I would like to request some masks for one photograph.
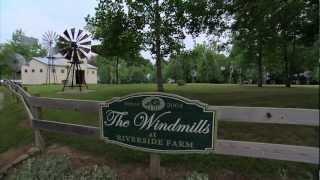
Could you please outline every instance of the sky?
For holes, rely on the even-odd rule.
[[[12,34],[15,30],[20,29],[28,36],[34,37],[38,39],[41,44],[41,38],[44,33],[48,31],[54,31],[60,34],[67,28],[73,27],[82,29],[86,24],[84,18],[89,14],[94,15],[94,9],[97,5],[97,0],[0,0],[0,43],[4,43],[11,40]],[[195,39],[188,35],[184,41],[186,49],[192,49],[196,43],[208,42],[208,38],[204,35],[202,35]],[[154,62],[149,52],[141,52],[144,57]]]

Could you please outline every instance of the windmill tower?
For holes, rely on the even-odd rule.
[[[64,31],[62,35],[59,37],[57,45],[59,51],[65,58],[69,60],[70,65],[67,72],[67,76],[65,82],[64,80],[64,85],[62,91],[64,91],[65,87],[69,87],[73,88],[78,86],[81,92],[83,86],[88,87],[85,80],[85,71],[81,70],[81,66],[79,65],[83,63],[83,59],[87,58],[90,52],[91,48],[91,41],[89,35],[82,30],[81,29],[77,30],[75,28],[71,28]]]
[[[49,31],[44,34],[43,33],[42,39],[44,44],[46,48],[48,53],[47,56],[48,60],[47,73],[46,80],[46,84],[51,84],[49,83],[53,82],[53,84],[57,83],[57,77],[55,68],[54,57],[54,48],[58,39],[58,35],[55,32]]]

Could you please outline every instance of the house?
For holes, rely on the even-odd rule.
[[[62,84],[67,77],[68,68],[70,68],[70,60],[64,58],[61,54],[56,54],[53,59],[53,65],[50,69],[51,73],[48,73],[48,66],[50,58],[45,57],[33,57],[29,62],[22,65],[21,70],[21,76],[22,84],[44,84],[49,83],[49,78],[51,83],[58,84]],[[86,60],[82,60],[84,61],[80,66],[84,73],[85,80],[87,84],[97,84],[97,67],[92,65],[88,64]],[[73,76],[69,76],[70,78]],[[50,74],[50,79],[49,77]]]

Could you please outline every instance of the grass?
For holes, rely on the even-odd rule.
[[[211,105],[253,106],[268,107],[303,108],[318,109],[318,86],[296,86],[292,88],[286,88],[278,86],[268,86],[261,88],[250,86],[208,84],[188,84],[185,86],[178,86],[171,84],[165,85],[166,92],[177,94],[193,99],[198,99]],[[161,155],[162,165],[170,167],[183,167],[188,169],[219,174],[231,171],[246,177],[245,179],[280,179],[287,175],[292,179],[312,179],[312,175],[316,175],[316,166],[300,163],[228,156],[214,155]],[[247,123],[219,122],[218,137],[224,139],[240,140],[288,144],[314,146],[319,146],[319,128],[305,126],[285,125],[261,124]],[[102,158],[115,160],[121,163],[147,163],[149,154],[128,149],[109,144],[107,146],[103,141],[87,137],[65,136],[65,135],[53,133],[45,133],[47,142],[64,144],[78,149],[98,155]],[[61,93],[62,86],[58,85],[42,86],[28,86],[28,91],[32,94],[40,94],[40,96],[75,99],[99,100],[104,101],[116,96],[123,96],[131,93],[142,92],[155,91],[157,87],[153,84],[133,84],[131,85],[93,85],[88,88],[93,92],[83,93]],[[43,118],[49,120],[97,126],[99,122],[97,114],[91,114],[60,110],[44,109]]]
[[[247,106],[263,107],[305,108],[318,109],[318,86],[295,86],[291,88],[287,88],[280,86],[268,86],[261,88],[254,86],[245,85],[243,86],[238,85],[204,84],[188,84],[184,86],[178,86],[174,84],[166,84],[165,86],[166,92],[181,95],[193,99],[198,99],[208,104],[213,105]],[[156,84],[126,84],[124,85],[92,85],[88,87],[93,92],[84,93],[80,95],[79,93],[61,93],[62,86],[58,85],[40,86],[28,86],[29,91],[33,94],[40,94],[41,96],[52,97],[77,99],[98,100],[104,101],[116,96],[123,96],[131,93],[156,91]]]
[[[28,144],[32,142],[32,130],[26,127],[27,122],[27,116],[24,109],[23,105],[19,102],[17,104],[16,98],[10,95],[8,91],[3,87],[0,86],[0,92],[4,94],[3,108],[0,112],[0,153],[4,152],[11,148],[16,148],[23,145]]]

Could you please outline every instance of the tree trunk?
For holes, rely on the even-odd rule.
[[[294,33],[293,40],[293,44],[291,57],[289,61],[290,61],[289,64],[289,73],[290,83],[291,85],[292,77],[292,68],[295,67],[295,60],[296,44],[296,37]]]
[[[239,71],[239,84],[242,85],[243,84],[242,79],[242,68],[240,66]]]
[[[287,87],[291,87],[291,80],[290,73],[291,75],[290,70],[290,65],[288,57],[287,47],[287,43],[285,41],[284,46],[284,55],[285,71],[285,75],[286,79],[285,82],[286,80],[285,85]]]
[[[118,57],[114,57],[116,58],[116,84],[119,84],[120,80],[119,82],[119,58]]]
[[[259,42],[259,46],[258,59],[257,58],[258,62],[257,64],[258,66],[258,87],[262,87],[263,85],[263,77],[262,62],[262,47],[261,42]]]
[[[159,11],[159,0],[156,0],[155,9],[155,30],[156,40],[155,45],[156,55],[156,59],[157,77],[157,89],[159,92],[163,92],[164,90],[163,86],[162,73],[162,68],[161,63],[162,59],[161,56],[161,52],[160,45],[161,47],[160,33],[161,19]]]

